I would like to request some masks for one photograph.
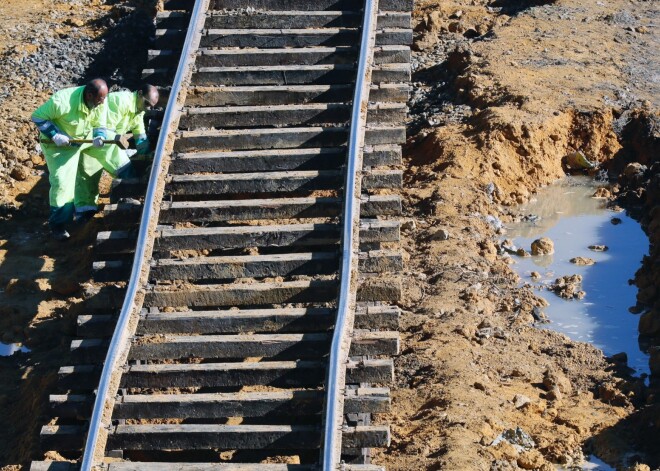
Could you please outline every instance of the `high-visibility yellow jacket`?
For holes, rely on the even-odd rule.
[[[50,138],[58,132],[62,132],[74,139],[89,139],[92,135],[93,128],[106,127],[107,111],[105,103],[90,110],[84,102],[83,94],[84,86],[62,89],[53,94],[51,98],[33,113],[32,119],[41,131],[41,138]]]
[[[122,91],[110,93],[106,99],[107,111],[106,127],[113,130],[118,134],[123,134],[130,131],[137,139],[140,135],[146,137],[144,121],[144,111],[138,111],[138,92]]]

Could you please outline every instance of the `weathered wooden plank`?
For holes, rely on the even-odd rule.
[[[200,67],[193,73],[192,82],[193,86],[213,86],[220,84],[229,86],[302,85],[327,85],[351,83],[355,81],[356,70],[354,64],[317,64],[313,65],[253,66],[219,67]],[[371,83],[376,84],[388,82],[407,82],[410,78],[411,70],[409,64],[399,63],[377,65],[373,67]],[[160,73],[161,75],[166,72],[146,68],[143,72],[144,78]]]
[[[242,194],[249,193],[269,193],[322,190],[339,190],[342,184],[341,173],[335,170],[326,170],[324,171],[305,171],[271,172],[228,174],[178,175],[172,176],[167,186],[168,193],[175,195],[216,195],[236,193]]]
[[[352,100],[353,87],[349,84],[330,85],[242,86],[231,87],[227,86],[191,87],[186,97],[186,106],[237,106],[301,104],[314,102],[319,103],[330,103],[347,102]],[[396,84],[382,83],[378,85],[372,84],[370,88],[370,101],[377,102],[406,102],[410,89],[409,84]]]
[[[143,462],[117,462],[107,464],[107,471],[318,471],[317,465],[266,464],[221,463],[201,463],[157,462],[153,463]],[[346,471],[386,471],[382,468],[372,466],[355,468],[354,464],[346,467]]]
[[[116,316],[97,314],[95,315],[79,315],[77,319],[77,326],[76,335],[80,337],[104,337],[112,334],[116,320]]]
[[[344,164],[346,156],[346,148],[314,148],[310,149],[276,149],[253,151],[180,153],[175,155],[169,167],[170,174],[178,174],[212,172],[249,172],[299,170],[326,170],[337,169]],[[389,166],[401,164],[401,147],[396,145],[366,147],[363,158],[363,167]]]
[[[357,60],[357,48],[353,46],[328,47],[322,46],[299,49],[284,48],[264,49],[243,49],[239,50],[227,49],[210,49],[202,48],[196,61],[197,67],[233,67],[237,66],[296,65],[333,64],[352,63]],[[374,47],[374,64],[378,65],[394,63],[410,63],[410,47],[401,45],[389,45]],[[149,50],[150,57],[149,62],[151,69],[166,65],[174,66],[175,53],[171,50]]]
[[[201,196],[235,194],[266,193],[276,193],[302,191],[335,190],[341,189],[343,183],[342,174],[339,170],[329,170],[317,171],[268,172],[230,174],[176,175],[170,177],[166,191],[172,195]],[[402,170],[373,170],[366,172],[363,177],[362,186],[364,190],[401,188],[402,182]]]
[[[324,379],[325,362],[300,361],[296,362],[225,363],[157,365],[132,365],[121,379],[121,387],[152,388],[185,387],[210,387],[256,385],[270,385],[278,387],[317,387]],[[347,384],[371,383],[376,384],[392,384],[394,368],[391,358],[382,360],[366,360],[358,363],[350,361],[347,365]],[[89,391],[97,387],[101,369],[100,365],[79,365],[61,367],[58,373],[60,388],[76,391]]]
[[[327,334],[276,334],[181,336],[170,335],[155,337],[146,337],[139,339],[130,346],[129,359],[138,360],[148,360],[194,358],[211,358],[222,359],[258,357],[263,358],[277,358],[282,360],[317,359],[327,355],[329,350],[329,338]]]
[[[175,143],[175,152],[189,152],[201,150],[225,149],[242,150],[252,150],[282,148],[301,148],[333,146],[345,145],[348,137],[348,127],[295,127],[293,128],[271,128],[257,129],[180,131],[179,136]],[[368,127],[365,131],[365,145],[403,144],[405,140],[405,127],[401,126],[383,127]]]
[[[304,361],[291,362],[227,363],[135,365],[131,366],[122,377],[123,387],[147,388],[180,387],[209,387],[255,385],[269,385],[279,387],[316,387],[324,380],[326,362]],[[391,384],[393,376],[393,364],[391,360],[367,360],[359,363],[350,362],[347,366],[347,384],[365,383]]]
[[[46,451],[55,450],[60,452],[65,451],[73,451],[82,449],[84,438],[84,431],[81,426],[69,425],[47,425],[42,427],[40,434],[40,441],[42,450]]]
[[[318,252],[314,253],[305,253],[241,256],[215,257],[199,257],[184,259],[161,259],[153,262],[150,273],[151,277],[158,280],[188,280],[268,277],[319,274],[329,274],[334,273],[338,270],[339,264],[338,254],[334,252]]]
[[[304,11],[333,10],[351,11],[356,9],[356,5],[354,1],[350,0],[319,0],[310,3],[308,0],[211,0],[209,7],[213,10],[234,9],[252,7],[258,10],[287,10],[285,9]],[[411,11],[413,4],[412,0],[380,0],[379,5],[380,9],[386,11]],[[164,5],[164,9],[175,9],[179,10],[192,8],[193,0],[165,0]]]
[[[332,328],[334,310],[327,308],[281,308],[277,309],[224,310],[144,313],[137,329],[138,335],[153,334],[228,334],[277,332],[282,333],[291,333],[322,332]],[[355,329],[398,330],[400,310],[396,307],[386,306],[358,307],[355,319]],[[78,336],[86,338],[108,337],[112,334],[116,320],[116,316],[106,315],[80,315]],[[93,329],[87,330],[87,324],[95,325]]]
[[[210,10],[232,10],[251,7],[257,10],[272,11],[281,11],[285,10],[302,11],[356,11],[361,7],[352,0],[318,0],[314,2],[310,2],[307,0],[211,0],[209,7]],[[412,11],[413,4],[413,0],[379,0],[379,9],[383,11]],[[191,10],[195,0],[164,0],[163,5],[163,10]]]
[[[77,468],[75,463],[60,461],[32,461],[30,467],[30,471],[75,471]]]
[[[179,127],[183,129],[210,128],[239,128],[263,126],[284,126],[319,125],[331,123],[347,125],[350,120],[351,105],[339,103],[315,103],[311,104],[225,107],[187,108],[181,117]],[[371,125],[386,124],[396,124],[404,122],[406,113],[406,105],[402,103],[375,103],[368,106],[367,122]]]
[[[258,15],[229,15],[216,11],[210,11],[205,24],[205,29],[274,28],[315,28],[348,27],[357,28],[361,26],[362,16],[360,12],[350,11],[274,11],[264,12]],[[411,12],[378,12],[376,29],[391,28],[411,28]],[[173,25],[167,27],[182,28],[187,27],[182,21],[179,25]]]
[[[203,227],[178,229],[163,227],[157,231],[155,243],[156,249],[161,251],[195,249],[229,249],[253,247],[314,246],[326,246],[339,244],[339,226],[335,224],[291,224],[289,225],[240,226],[212,228]],[[363,219],[360,224],[360,240],[365,243],[398,241],[400,237],[400,225],[398,221],[375,220]],[[98,234],[95,249],[97,253],[116,253],[133,252],[136,238],[136,231],[105,231]]]
[[[403,269],[403,261],[401,253],[397,251],[385,250],[374,250],[367,253],[359,253],[359,267],[360,273],[400,273]]]
[[[276,283],[263,283],[218,285],[189,285],[191,295],[174,290],[169,292],[166,288],[151,289],[146,294],[145,307],[174,306],[211,306],[215,307],[230,306],[268,304],[279,304],[291,302],[328,302],[333,300],[336,293],[336,280],[319,280],[315,281],[295,281]],[[387,280],[365,277],[359,281],[357,297],[360,302],[397,302],[401,294],[401,281],[397,278]],[[90,309],[116,309],[122,306],[125,289],[114,286],[103,286],[94,297],[87,300],[85,305]],[[319,294],[318,298],[312,296],[315,289]],[[189,300],[194,304],[185,304]],[[182,289],[188,290],[188,286]],[[254,293],[250,294],[251,289]]]
[[[341,199],[329,197],[312,197],[308,198],[291,198],[188,202],[169,202],[163,203],[159,222],[170,223],[194,221],[233,221],[267,219],[296,219],[339,216],[341,209]],[[401,200],[399,195],[371,195],[363,198],[360,209],[361,217],[391,216],[401,214]],[[121,209],[121,205],[107,205],[107,211]]]
[[[327,355],[331,337],[324,333],[316,334],[312,333],[300,334],[290,334],[215,335],[194,336],[176,335],[160,335],[156,337],[145,337],[137,339],[131,346],[128,359],[137,360],[153,360],[191,358],[247,358],[251,357],[289,359],[314,359]],[[397,355],[399,350],[399,336],[397,332],[371,332],[359,331],[354,333],[349,354],[357,356]],[[80,346],[88,340],[83,340]]]
[[[110,463],[103,469],[109,471],[318,471],[318,467],[313,465],[271,464],[216,463],[184,463],[158,462],[154,463],[142,462],[117,462]],[[344,464],[344,471],[385,471],[385,468],[375,465]],[[37,471],[60,471],[55,469],[40,469]],[[62,471],[68,471],[68,469],[63,468]]]
[[[337,252],[316,252],[311,253],[277,254],[272,255],[195,257],[184,259],[163,259],[155,260],[152,264],[150,274],[151,278],[159,280],[190,280],[288,276],[298,275],[329,274],[335,273],[339,267],[339,261]],[[398,272],[402,270],[402,258],[399,252],[383,250],[360,254],[359,260],[360,272],[367,273]],[[130,263],[124,263],[120,267],[124,274],[130,267]]]
[[[304,281],[275,282],[220,285],[191,285],[181,290],[168,290],[164,288],[153,288],[145,293],[144,307],[187,306],[203,307],[214,306],[236,306],[274,304],[306,302],[330,302],[336,298],[337,282],[333,280],[318,280]]]
[[[300,390],[294,391],[182,394],[135,394],[119,396],[115,403],[113,415],[114,419],[162,419],[183,417],[201,419],[235,417],[284,417],[321,414],[324,397],[323,391],[310,391]],[[345,413],[384,413],[390,410],[389,388],[360,388],[347,390],[344,405]],[[54,415],[61,418],[77,418],[88,417],[91,412],[94,401],[94,395],[64,395],[50,395],[50,404]]]
[[[108,447],[113,449],[140,450],[179,449],[183,450],[210,449],[313,449],[320,447],[321,431],[318,426],[296,425],[232,425],[198,424],[160,425],[117,425],[108,437]],[[342,435],[344,444],[350,448],[387,446],[389,442],[389,428],[385,426],[361,426],[347,428]]]
[[[207,29],[200,39],[200,47],[212,47],[221,48],[230,47],[253,48],[299,48],[321,46],[347,46],[357,44],[360,38],[360,32],[358,28],[316,28],[309,27],[301,29],[281,28],[274,29],[258,28],[214,29]],[[383,28],[376,31],[376,45],[408,45],[412,43],[412,28]],[[174,39],[180,41],[183,35],[180,30],[158,30],[156,34],[154,45],[160,47],[171,45]]]

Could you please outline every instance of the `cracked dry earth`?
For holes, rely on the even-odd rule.
[[[628,375],[625,366],[607,359],[599,349],[534,325],[533,310],[544,302],[523,286],[497,243],[504,235],[494,220],[506,224],[515,218],[515,204],[526,201],[538,188],[564,176],[563,158],[578,149],[617,176],[629,162],[640,161],[652,170],[658,154],[658,9],[654,2],[625,0],[532,2],[470,0],[424,1],[416,2],[414,17],[415,34],[409,139],[405,151],[403,246],[406,258],[402,326],[402,353],[397,359],[392,412],[376,419],[392,424],[392,447],[375,451],[373,461],[393,470],[451,470],[580,469],[584,454],[593,453],[616,469],[646,470],[660,467],[660,417],[656,381],[644,382]],[[116,4],[135,6],[150,2],[5,0],[0,5],[0,90],[5,111],[0,119],[0,330],[3,342],[23,342],[32,352],[0,358],[0,464],[3,470],[26,469],[30,459],[42,457],[38,448],[38,429],[48,417],[46,398],[66,354],[90,272],[89,247],[93,240],[94,223],[64,246],[47,243],[43,222],[47,214],[44,163],[36,151],[28,116],[53,88],[65,86],[28,76],[39,64],[21,69],[15,65],[50,50],[44,34],[75,45],[93,41],[76,59],[90,65],[99,46],[94,43],[122,14]],[[651,212],[652,203],[631,199],[641,207],[644,229],[657,241],[659,211]],[[658,302],[651,275],[645,277],[645,303]],[[625,193],[639,196],[648,177]],[[84,72],[57,78],[75,82]],[[647,123],[633,133],[629,124]],[[610,194],[620,191],[613,183]]]

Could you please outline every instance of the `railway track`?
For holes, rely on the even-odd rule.
[[[34,461],[31,470],[106,469],[111,471],[162,470],[283,470],[340,469],[370,471],[383,469],[369,464],[369,449],[389,445],[389,426],[372,423],[372,415],[388,411],[393,370],[392,356],[397,354],[401,256],[398,251],[402,145],[408,91],[411,0],[384,0],[363,3],[345,0],[165,0],[156,21],[158,28],[145,79],[171,89],[148,189],[141,205],[121,203],[121,198],[141,189],[139,180],[117,183],[105,216],[112,229],[97,235],[95,278],[106,283],[87,304],[87,312],[78,318],[78,339],[71,343],[71,364],[60,369],[59,393],[50,396],[54,419],[41,430],[42,448],[70,460],[83,460],[80,465],[67,461]]]

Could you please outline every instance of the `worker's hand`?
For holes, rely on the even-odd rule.
[[[104,140],[102,136],[98,136],[93,138],[93,146],[99,148],[103,147],[104,143]]]
[[[150,146],[149,141],[147,138],[138,138],[136,142],[136,146],[137,154],[142,155],[148,154]]]
[[[56,133],[51,138],[53,142],[56,146],[61,147],[70,145],[70,140],[68,136],[64,134],[60,133]]]

